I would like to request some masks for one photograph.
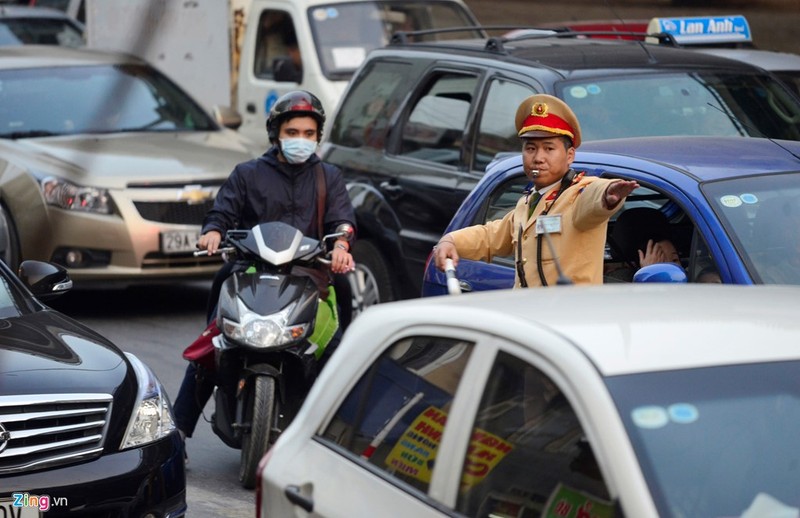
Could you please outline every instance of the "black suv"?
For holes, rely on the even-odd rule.
[[[391,44],[370,54],[352,80],[335,115],[323,154],[325,160],[343,169],[357,213],[359,235],[353,253],[367,284],[367,304],[419,296],[423,269],[430,252],[464,198],[480,180],[488,164],[499,153],[520,151],[521,147],[514,129],[514,115],[521,100],[534,93],[548,93],[564,99],[578,115],[585,141],[635,136],[712,135],[766,136],[777,139],[800,140],[800,101],[768,72],[745,63],[678,48],[664,35],[660,43],[592,38],[590,33],[516,30],[517,36],[470,40],[410,43],[411,37],[395,37]]]

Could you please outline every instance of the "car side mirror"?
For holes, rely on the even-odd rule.
[[[32,260],[27,260],[22,262],[18,270],[18,277],[34,295],[36,297],[43,300],[51,299],[69,291],[72,288],[73,284],[66,269],[56,264]]]
[[[643,267],[636,271],[633,278],[633,282],[638,283],[650,282],[667,283],[684,283],[688,282],[688,278],[684,269],[678,265],[673,263],[659,263]]]
[[[278,82],[293,82],[300,83],[302,80],[302,69],[296,65],[292,59],[288,57],[280,57],[273,60],[272,68],[274,80]]]

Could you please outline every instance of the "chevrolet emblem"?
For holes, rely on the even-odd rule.
[[[210,187],[204,187],[200,185],[188,185],[178,192],[177,199],[180,201],[184,201],[191,205],[196,204],[200,204],[208,200],[214,199],[214,188]]]

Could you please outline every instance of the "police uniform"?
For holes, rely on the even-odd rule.
[[[575,173],[571,170],[567,174],[567,180],[542,193],[529,218],[530,206],[536,198],[528,191],[517,203],[516,207],[501,219],[451,232],[447,236],[452,239],[460,257],[473,260],[491,261],[493,257],[514,255],[518,265],[514,286],[542,286],[540,267],[546,285],[555,285],[558,278],[556,263],[542,230],[547,230],[559,263],[565,275],[575,284],[601,284],[603,279],[603,263],[608,219],[623,205],[622,200],[612,208],[607,208],[604,203],[607,187],[614,181]],[[520,138],[552,137],[556,134],[570,137],[576,149],[580,144],[580,127],[572,110],[560,99],[544,94],[536,94],[524,100],[517,111],[516,126]],[[537,221],[541,230],[537,234]]]

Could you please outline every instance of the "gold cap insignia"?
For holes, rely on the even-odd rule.
[[[548,105],[543,102],[537,102],[532,105],[531,115],[536,116],[543,117],[547,116],[548,112]]]

